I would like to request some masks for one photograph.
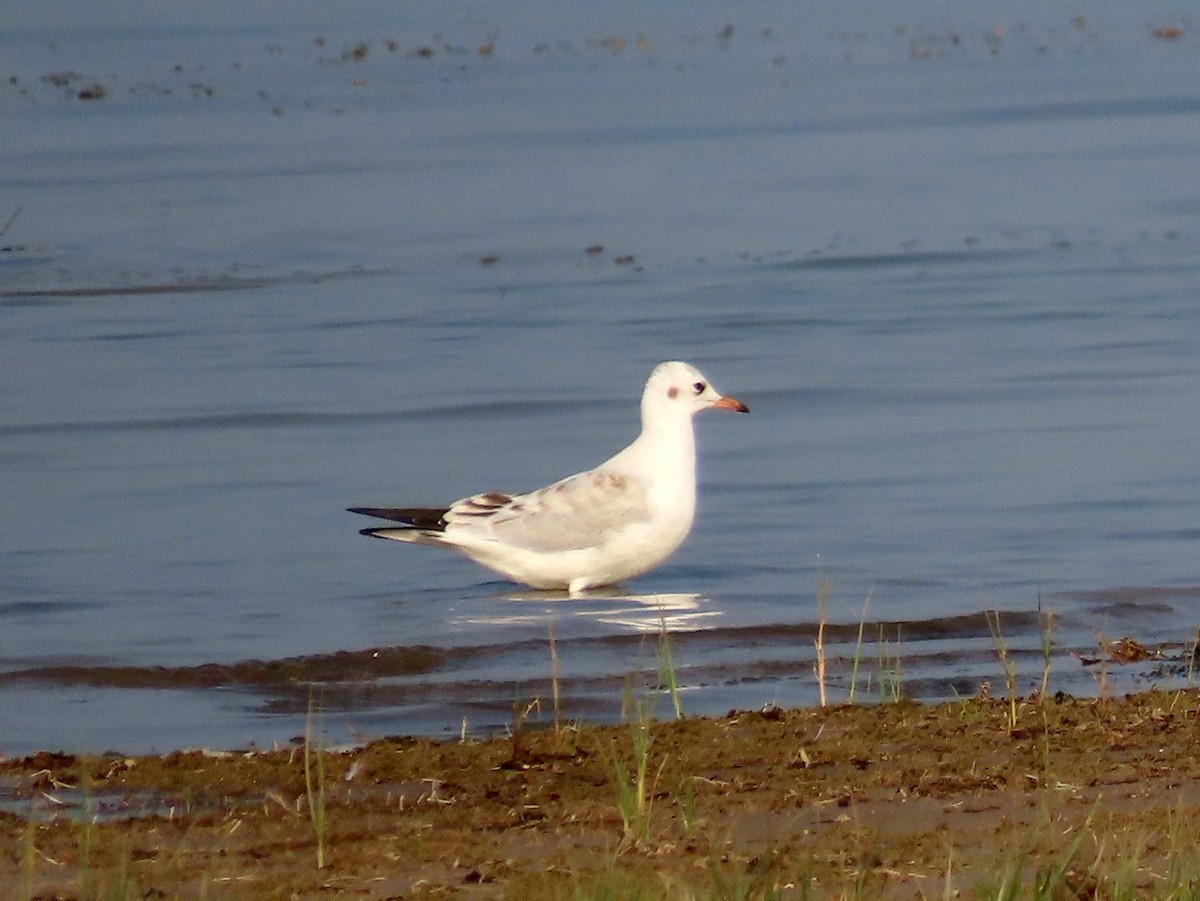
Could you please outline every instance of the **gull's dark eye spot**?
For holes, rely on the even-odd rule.
[[[697,395],[702,394],[706,388],[705,382],[701,381],[697,381],[692,386],[694,390]]]

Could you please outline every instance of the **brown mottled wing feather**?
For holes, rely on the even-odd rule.
[[[444,531],[446,524],[445,516],[450,508],[391,508],[357,507],[348,509],[349,512],[400,523],[411,528],[435,531]]]
[[[445,519],[448,524],[459,521],[487,518],[492,516],[510,505],[514,500],[513,496],[498,492],[488,492],[474,495],[454,502],[446,513]]]

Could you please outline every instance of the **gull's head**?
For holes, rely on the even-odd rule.
[[[712,387],[707,378],[691,365],[680,361],[670,361],[659,364],[652,372],[645,388],[642,399],[643,424],[665,418],[688,417],[710,408],[724,409],[739,412],[750,412],[746,405],[732,397],[723,396]]]

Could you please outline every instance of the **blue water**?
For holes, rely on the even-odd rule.
[[[301,3],[283,25],[231,4],[168,12],[134,1],[100,14],[68,2],[23,10],[0,29],[0,675],[0,750],[266,746],[302,733],[310,684],[202,683],[188,667],[430,645],[440,661],[412,673],[373,672],[321,692],[337,738],[502,729],[522,699],[549,701],[551,627],[567,715],[617,717],[629,673],[657,670],[659,630],[668,629],[689,713],[817,700],[812,644],[820,580],[827,580],[834,700],[846,697],[859,620],[867,620],[859,689],[878,695],[897,657],[908,694],[938,698],[1004,685],[994,639],[977,614],[999,608],[1006,642],[1021,653],[1023,691],[1041,677],[1039,606],[1055,615],[1053,685],[1072,691],[1108,690],[1076,657],[1095,653],[1097,638],[1129,635],[1177,660],[1200,624],[1196,545],[1200,535],[1200,225],[1198,47],[1185,3],[1138,11],[1108,0],[1072,11],[1025,5],[872,4],[816,11],[789,4],[537,5],[359,3],[353,11]],[[634,437],[641,385],[655,362],[686,358],[754,413],[700,420],[701,504],[693,537],[669,563],[612,596],[574,602],[523,593],[453,555],[361,539],[346,505],[440,503],[481,489],[525,490],[600,461]],[[1155,662],[1123,677],[1132,686],[1179,683],[1181,668]],[[111,667],[140,668],[147,687],[126,687]]]

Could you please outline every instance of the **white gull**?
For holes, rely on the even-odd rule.
[[[717,393],[703,375],[688,363],[672,361],[657,365],[646,384],[641,401],[641,432],[634,442],[601,465],[525,494],[486,492],[463,498],[446,507],[424,508],[354,507],[349,511],[401,524],[364,529],[361,535],[450,548],[509,579],[539,589],[567,589],[573,596],[592,588],[611,585],[642,574],[659,565],[681,545],[692,528],[696,502],[696,460],[693,415],[710,408],[749,412],[743,402]]]

